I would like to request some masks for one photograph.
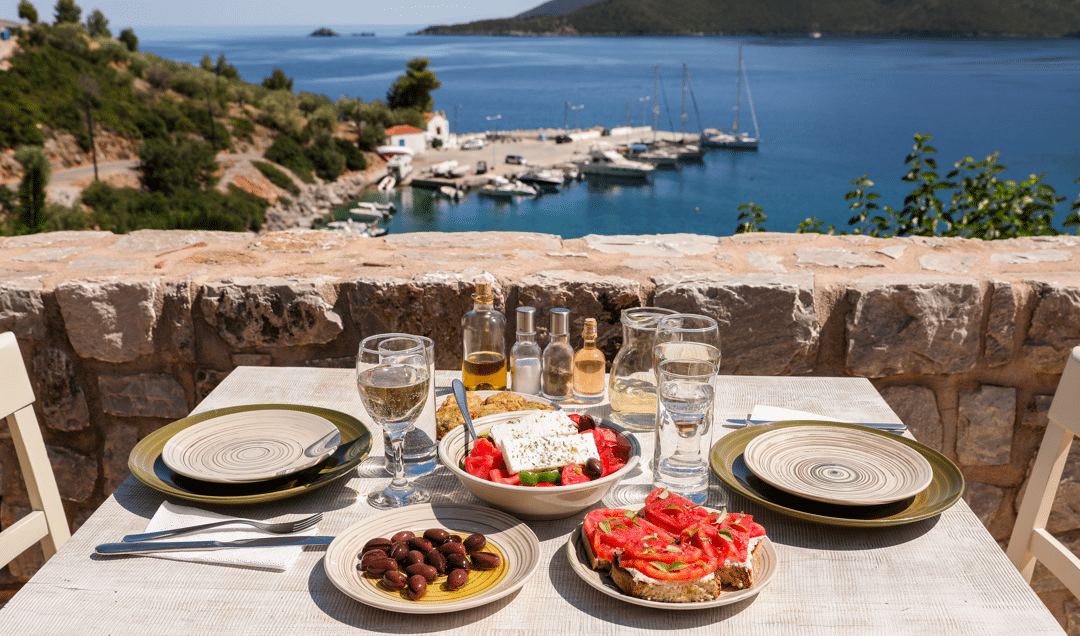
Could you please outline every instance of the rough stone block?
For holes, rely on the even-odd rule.
[[[561,307],[570,310],[570,344],[576,349],[582,347],[581,332],[585,318],[596,318],[599,337],[597,345],[609,360],[613,359],[618,349],[613,337],[617,335],[621,337],[621,313],[623,309],[644,305],[645,298],[641,285],[636,281],[613,276],[600,276],[589,272],[570,270],[547,270],[523,277],[517,288],[517,306],[531,306],[537,309],[537,331],[542,341],[546,338],[550,322],[549,313],[551,309]]]
[[[1004,497],[1004,490],[999,487],[984,483],[972,481],[967,481],[964,488],[963,498],[979,518],[983,525],[989,527],[997,515]]]
[[[228,376],[229,372],[210,369],[199,369],[195,375],[195,380],[196,402],[201,403],[210,392]]]
[[[919,257],[919,262],[922,268],[926,270],[947,274],[966,274],[978,261],[978,257],[972,255],[962,254],[927,254]]]
[[[85,395],[77,377],[74,365],[69,356],[62,350],[50,347],[41,347],[35,354],[33,360],[34,374],[38,381],[36,396],[42,408],[45,426],[55,430],[66,431],[84,430],[90,426],[90,415]]]
[[[895,386],[885,388],[880,391],[883,398],[889,406],[905,424],[918,441],[938,451],[943,451],[943,425],[937,405],[935,393],[932,389],[919,386]]]
[[[683,312],[711,316],[718,321],[721,334],[721,373],[783,375],[806,373],[813,369],[819,344],[820,328],[817,322],[814,295],[814,276],[809,271],[789,274],[707,274],[695,276],[661,275],[653,279],[657,286],[654,305]]]
[[[1023,350],[1024,361],[1038,373],[1061,374],[1072,347],[1080,345],[1080,282],[1033,281],[1037,304],[1031,320]]]
[[[240,349],[256,347],[271,348],[325,343],[334,339],[343,329],[341,316],[333,309],[337,299],[337,289],[322,278],[303,280],[279,278],[237,278],[208,283],[204,287],[201,303],[204,319],[229,344]]]
[[[103,494],[108,495],[117,489],[130,474],[128,466],[128,460],[131,451],[136,445],[140,439],[138,429],[133,426],[121,423],[112,428],[105,436],[103,454],[103,467],[104,483]]]
[[[61,498],[68,501],[81,502],[87,501],[93,493],[97,481],[98,469],[98,462],[93,458],[73,450],[62,447],[47,445],[46,450],[54,473]]]
[[[103,410],[108,414],[126,417],[183,418],[188,414],[188,402],[183,388],[172,376],[165,374],[141,374],[124,376],[110,375],[99,375],[99,389]]]
[[[133,361],[142,356],[154,353],[153,335],[161,304],[161,290],[155,280],[124,279],[110,278],[99,281],[70,281],[57,285],[55,295],[63,317],[69,340],[79,356],[113,363]]]
[[[961,464],[971,466],[1008,464],[1011,456],[1012,438],[1016,417],[1016,389],[1007,387],[984,385],[977,390],[960,392],[959,401],[959,412],[957,436],[957,454]]]
[[[847,317],[847,364],[853,374],[868,377],[880,377],[903,374],[931,374],[962,373],[973,369],[979,356],[979,332],[982,315],[982,294],[978,282],[972,279],[921,275],[882,275],[859,278],[848,288],[847,297],[852,308]]]
[[[1049,421],[1048,414],[1054,395],[1037,395],[1033,397],[1030,408],[1024,410],[1021,416],[1021,425],[1032,428],[1045,429]]]
[[[44,340],[47,332],[43,302],[41,292],[43,286],[39,280],[17,280],[0,281],[0,332],[12,331],[18,339]]]
[[[191,363],[196,361],[196,340],[193,316],[193,309],[197,288],[190,279],[184,279],[166,284],[164,290],[164,299],[161,325],[166,331],[168,338],[180,360]]]
[[[687,234],[645,235],[590,235],[582,237],[589,248],[605,253],[619,253],[642,257],[671,257],[708,254],[714,252],[719,242],[719,237]]]
[[[884,264],[857,252],[834,248],[801,247],[794,251],[798,259],[797,263],[804,266],[808,265],[849,269],[860,267],[884,267]]]
[[[461,363],[461,320],[463,315],[472,309],[471,295],[474,289],[474,280],[481,276],[489,280],[491,276],[475,268],[459,272],[439,272],[418,276],[410,280],[388,277],[379,277],[355,280],[345,286],[351,314],[361,338],[380,333],[407,333],[430,337],[436,342],[436,368],[459,368]],[[505,294],[497,282],[493,287],[496,309],[505,310]]]
[[[985,360],[991,368],[1003,366],[1012,360],[1016,352],[1016,330],[1021,291],[1008,282],[998,281],[991,281],[989,291],[990,310],[987,326],[985,348]]]

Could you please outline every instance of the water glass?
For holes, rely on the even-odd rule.
[[[704,504],[707,498],[710,476],[708,457],[714,407],[714,393],[713,384],[717,371],[715,364],[701,360],[663,360],[658,366],[659,385],[653,468],[653,482],[655,487],[666,488],[698,504]]]
[[[414,427],[404,434],[403,453],[405,473],[410,478],[425,475],[438,468],[435,384],[433,380],[430,384],[424,409],[415,422]],[[434,344],[432,339],[424,336],[409,336],[417,338],[424,342],[427,358],[429,377],[434,379]],[[389,434],[384,428],[383,435],[385,454],[385,469],[393,473],[393,452]],[[383,334],[387,336],[402,336],[407,334]]]

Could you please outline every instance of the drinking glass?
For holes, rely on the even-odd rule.
[[[435,381],[429,383],[425,405],[412,428],[405,433],[403,447],[403,458],[406,474],[410,479],[433,472],[438,467],[437,444],[437,431],[435,393]],[[424,336],[414,336],[424,342],[426,350],[429,377],[434,378],[434,343],[432,339]],[[383,433],[385,457],[385,469],[393,473],[393,451],[389,431],[384,429]],[[384,334],[388,336],[403,336],[408,334]]]
[[[367,500],[373,507],[386,509],[430,501],[430,492],[409,482],[405,474],[403,451],[405,435],[412,427],[424,407],[431,381],[425,344],[420,337],[401,334],[382,334],[363,339],[358,353],[356,368],[358,390],[363,404],[372,420],[389,434],[393,453],[393,479],[383,491],[370,493]]]
[[[668,489],[698,504],[704,504],[707,498],[710,476],[708,456],[712,422],[714,396],[713,383],[717,370],[715,365],[707,361],[692,359],[663,360],[659,365],[658,408],[653,466],[653,486]]]
[[[721,345],[718,325],[715,319],[707,316],[692,314],[672,314],[661,318],[656,325],[655,344],[659,345],[670,342],[678,342],[699,343],[709,345],[719,350]],[[669,356],[667,357],[682,357],[682,356]],[[653,363],[658,364],[659,360]]]

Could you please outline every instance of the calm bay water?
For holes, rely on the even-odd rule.
[[[687,232],[727,236],[735,230],[738,205],[753,201],[764,209],[770,230],[790,231],[810,215],[843,229],[850,214],[844,197],[851,180],[868,173],[883,204],[899,208],[911,186],[900,181],[915,133],[932,134],[942,172],[966,155],[980,159],[997,150],[1011,180],[1046,172],[1045,181],[1068,199],[1056,209],[1059,225],[1080,189],[1074,182],[1080,175],[1080,51],[1075,40],[981,40],[761,37],[657,38],[531,38],[406,36],[416,26],[330,26],[341,34],[376,31],[377,37],[312,38],[308,27],[139,28],[140,50],[196,65],[206,53],[215,61],[222,52],[248,82],[259,82],[278,67],[295,80],[293,90],[380,100],[411,57],[426,57],[443,85],[434,94],[435,104],[462,133],[492,129],[491,116],[499,130],[570,126],[615,126],[651,124],[655,65],[660,64],[659,128],[681,130],[682,64],[687,63],[693,90],[687,97],[687,131],[732,125],[738,49],[741,44],[763,143],[757,153],[710,152],[703,164],[655,174],[647,186],[575,183],[561,194],[507,204],[471,196],[456,205],[421,191],[398,191],[399,212],[387,227],[392,231],[526,230],[564,235]],[[744,93],[740,129],[752,127]]]

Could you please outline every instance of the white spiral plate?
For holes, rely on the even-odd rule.
[[[916,495],[930,485],[933,478],[933,470],[929,462],[915,450],[883,434],[853,429],[818,426],[798,426],[782,428],[758,436],[746,446],[743,456],[747,466],[757,477],[774,487],[799,496],[821,502],[845,505],[876,505],[894,502]]]
[[[168,467],[177,473],[193,479],[219,483],[245,483],[263,481],[295,473],[315,465],[333,453],[340,443],[340,430],[330,421],[317,415],[300,411],[268,409],[234,413],[206,420],[177,433],[164,445],[162,459]]]
[[[356,523],[337,536],[327,549],[323,563],[328,578],[344,594],[367,605],[389,611],[413,614],[444,613],[479,607],[506,596],[521,588],[538,570],[541,560],[540,544],[536,535],[521,521],[505,513],[485,507],[451,504],[408,506],[380,513]],[[427,595],[418,601],[409,600],[403,593],[388,590],[379,583],[379,579],[367,577],[357,570],[360,554],[367,541],[376,538],[388,538],[401,530],[410,530],[419,535],[429,528],[442,528],[459,535],[484,534],[489,546],[484,550],[498,553],[502,559],[501,565],[493,571],[472,571],[467,585],[458,591],[445,590],[442,577],[429,586]]]

